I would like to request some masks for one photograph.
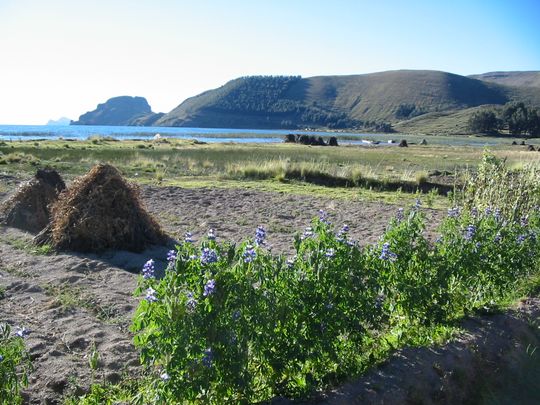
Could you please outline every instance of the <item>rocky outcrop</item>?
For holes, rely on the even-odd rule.
[[[80,116],[78,121],[72,121],[70,125],[107,125],[130,126],[150,126],[164,114],[159,114],[153,113],[150,106],[145,98],[141,97],[120,96],[109,99],[105,103],[99,104],[95,110],[86,113]]]

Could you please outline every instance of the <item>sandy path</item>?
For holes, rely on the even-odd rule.
[[[351,227],[350,236],[363,245],[375,242],[383,233],[390,218],[397,212],[398,206],[386,204],[292,195],[280,193],[230,189],[181,189],[173,187],[144,187],[142,195],[149,211],[156,216],[169,233],[179,238],[187,231],[193,232],[196,237],[203,237],[210,228],[216,229],[219,239],[239,242],[248,237],[253,237],[257,225],[262,225],[268,230],[268,244],[275,252],[289,252],[292,247],[294,232],[302,232],[312,219],[317,216],[320,209],[327,211],[330,220],[338,229],[345,223]],[[430,223],[439,222],[442,213],[430,210],[426,210]]]

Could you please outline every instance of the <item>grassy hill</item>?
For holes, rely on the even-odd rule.
[[[439,71],[424,71],[400,70],[360,75],[340,76],[322,76],[307,78],[296,76],[260,76],[244,77],[233,80],[218,89],[210,90],[188,99],[157,121],[155,125],[172,126],[227,127],[242,128],[295,128],[314,127],[385,130],[383,123],[389,123],[401,129],[407,128],[406,121],[415,120],[408,127],[418,129],[421,116],[428,117],[431,126],[439,117],[448,122],[447,114],[488,104],[502,104],[515,99],[529,104],[540,105],[540,89],[532,87],[514,87]],[[456,123],[442,123],[442,127],[452,128]],[[469,114],[460,114],[462,120]]]
[[[500,84],[509,86],[528,87],[533,87],[540,88],[540,71],[515,71],[511,72],[491,72],[468,76],[471,78]]]

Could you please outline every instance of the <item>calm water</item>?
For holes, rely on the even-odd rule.
[[[119,140],[126,139],[151,139],[158,133],[163,137],[211,142],[266,143],[283,142],[283,136],[289,133],[314,135],[326,137],[336,136],[341,144],[367,144],[364,140],[374,140],[380,142],[380,146],[389,145],[387,141],[405,139],[409,142],[419,142],[424,138],[420,136],[397,134],[371,134],[346,132],[334,133],[311,131],[239,129],[215,128],[148,127],[106,126],[52,126],[40,125],[36,126],[26,125],[0,125],[0,140],[14,140],[57,139],[86,139],[92,135],[109,136]],[[464,136],[458,137],[431,136],[426,137],[429,143],[442,144],[481,146],[491,146],[510,142],[499,138],[468,137]]]
[[[233,142],[254,143],[283,142],[283,136],[289,133],[309,134],[325,136],[331,136],[335,134],[313,131],[268,130],[246,129],[211,128],[152,127],[114,126],[54,126],[6,125],[0,125],[0,139],[7,140],[60,139],[86,139],[93,135],[109,136],[119,140],[126,139],[151,139],[158,133],[164,137],[182,139],[195,139],[206,142]],[[336,136],[356,137],[360,138],[368,136],[354,133],[341,133]]]

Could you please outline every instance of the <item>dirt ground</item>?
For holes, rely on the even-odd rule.
[[[42,255],[29,244],[33,235],[12,228],[0,227],[0,284],[5,290],[4,298],[0,299],[0,322],[6,322],[14,327],[23,326],[31,331],[26,342],[34,367],[29,386],[24,393],[25,402],[33,404],[59,404],[66,395],[84,392],[93,380],[115,382],[125,373],[136,374],[140,369],[137,354],[131,343],[132,337],[128,329],[131,317],[140,298],[133,296],[138,272],[146,260],[153,258],[163,266],[168,247],[157,247],[139,254],[120,251],[96,255],[69,253]],[[198,240],[212,227],[220,239],[237,241],[253,236],[257,224],[267,227],[269,248],[276,252],[290,253],[294,232],[303,230],[320,209],[328,211],[332,222],[339,227],[346,222],[351,227],[351,236],[363,244],[376,242],[398,207],[389,205],[356,201],[344,201],[266,192],[225,189],[183,189],[175,187],[142,187],[142,199],[149,210],[171,236],[179,238],[190,230]],[[473,354],[456,355],[455,350],[462,354],[474,346],[482,354],[484,342],[502,326],[512,334],[514,319],[538,319],[538,301],[533,300],[515,313],[502,315],[502,320],[470,321],[472,329],[456,343],[442,349],[406,349],[398,353],[380,370],[321,399],[329,403],[438,403],[436,399],[417,402],[415,398],[433,398],[432,391],[445,386],[453,366],[468,369],[476,358]],[[99,355],[99,366],[92,376],[88,356],[95,349]],[[4,199],[18,183],[16,179],[4,178]],[[437,222],[443,214],[428,210],[431,225]],[[523,333],[523,326],[516,327],[515,332]],[[427,386],[427,393],[417,387]]]

